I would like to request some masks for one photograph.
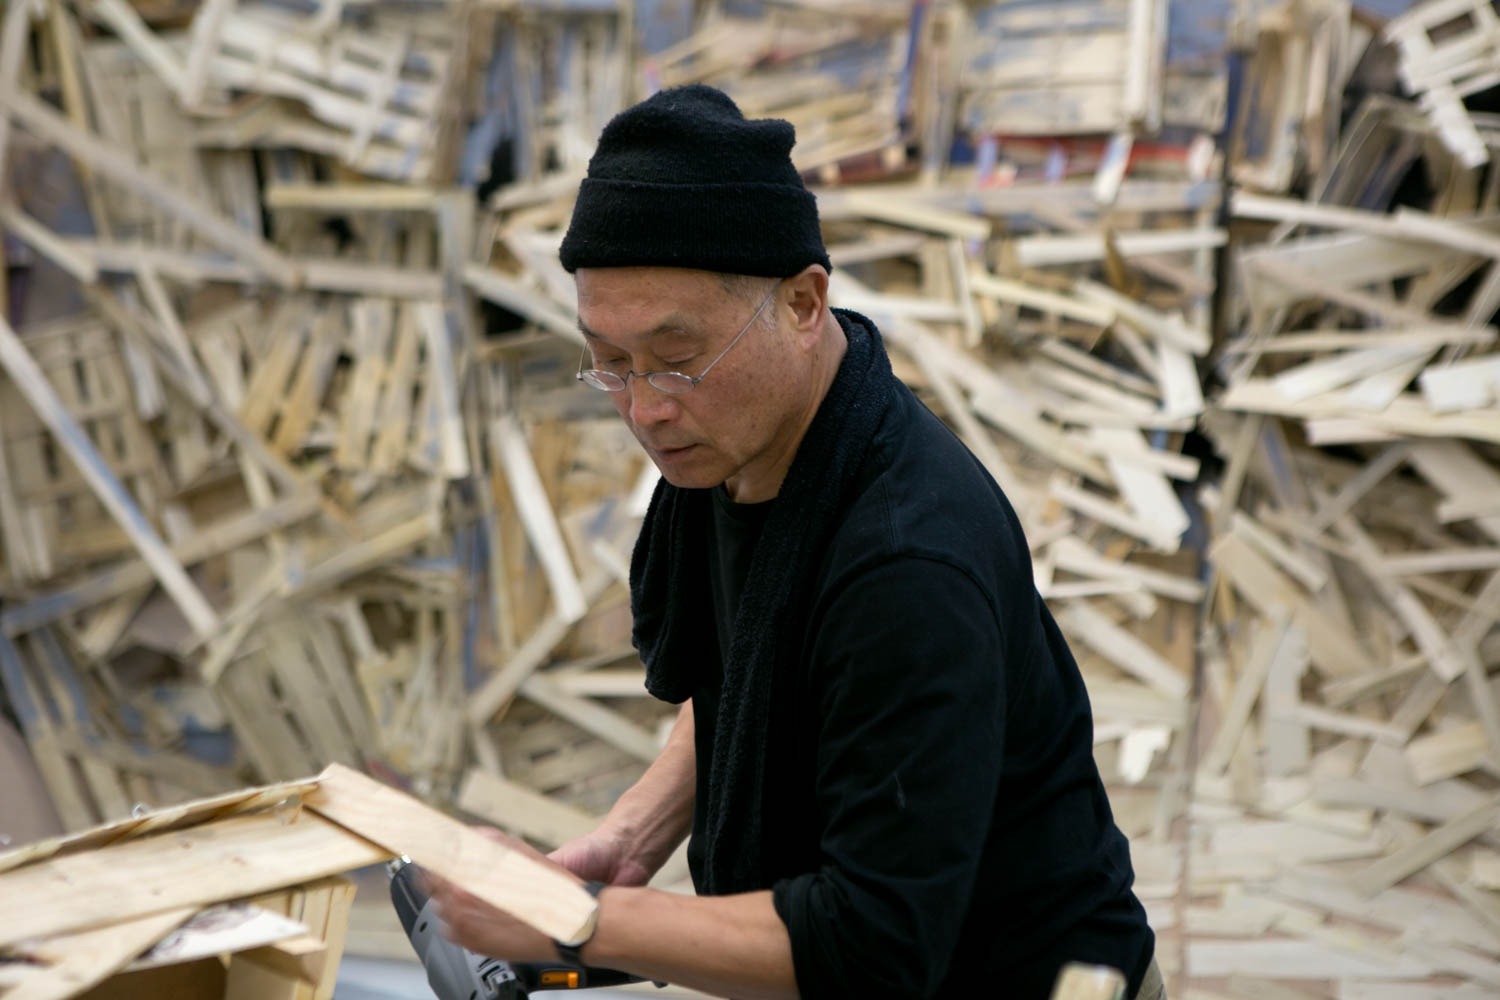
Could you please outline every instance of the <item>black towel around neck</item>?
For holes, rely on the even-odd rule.
[[[870,444],[891,401],[895,380],[878,332],[868,319],[844,309],[835,312],[849,344],[844,359],[796,454],[751,559],[723,676],[720,708],[711,761],[696,762],[709,770],[703,893],[717,895],[761,889],[760,847],[763,773],[773,678],[799,667],[815,576]],[[647,668],[647,690],[662,700],[681,704],[697,688],[701,659],[714,655],[715,632],[705,548],[711,498],[707,490],[679,489],[662,480],[658,483],[633,553],[630,579],[634,642]]]

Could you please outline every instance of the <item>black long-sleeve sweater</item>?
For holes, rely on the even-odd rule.
[[[1047,997],[1061,965],[1070,960],[1104,963],[1123,970],[1135,995],[1153,952],[1154,938],[1135,895],[1127,841],[1115,825],[1092,754],[1092,715],[1077,665],[1033,584],[1028,550],[1012,508],[978,461],[904,386],[899,385],[825,562],[804,571],[817,574],[802,676],[779,680],[773,692],[762,820],[763,879],[789,932],[798,984],[804,998],[993,995],[1022,1000]],[[709,661],[724,656],[750,556],[771,504],[736,505],[715,491],[709,566],[720,649],[702,651]],[[689,855],[695,878],[701,878],[703,813],[722,677],[714,663],[693,693],[699,783]]]

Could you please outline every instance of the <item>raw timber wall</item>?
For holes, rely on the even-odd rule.
[[[1209,5],[1142,0],[1061,3],[393,4],[12,0],[0,25],[0,218],[7,277],[0,333],[0,685],[58,814],[70,830],[250,784],[300,780],[333,762],[365,769],[439,806],[552,846],[588,828],[655,754],[669,712],[644,695],[622,580],[654,473],[608,406],[577,389],[573,287],[555,252],[598,128],[649,88],[699,81],[725,86],[749,113],[794,121],[797,163],[817,191],[839,303],[878,320],[900,374],[961,436],[1011,497],[1027,529],[1037,581],[1079,656],[1094,706],[1096,753],[1132,853],[1173,997],[1476,998],[1500,991],[1500,715],[1492,669],[1500,663],[1500,394],[1494,316],[1500,305],[1500,120],[1487,112],[1500,71],[1500,23],[1487,2]],[[350,919],[349,948],[396,953],[377,897]],[[1244,70],[1229,121],[1225,44]],[[338,890],[311,894],[331,934]]]

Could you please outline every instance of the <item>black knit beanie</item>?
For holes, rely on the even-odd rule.
[[[662,91],[615,116],[604,129],[580,190],[559,256],[565,269],[636,266],[669,266],[766,277],[788,277],[815,263],[832,270],[819,230],[815,197],[805,189],[789,155],[796,138],[792,124],[778,119],[747,120],[729,96],[709,86],[693,85]]]

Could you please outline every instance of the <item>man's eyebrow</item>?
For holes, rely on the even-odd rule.
[[[675,314],[664,319],[655,326],[641,335],[645,339],[649,340],[672,334],[687,336],[696,336],[698,332],[694,330],[679,316]],[[580,332],[585,338],[618,347],[602,335],[589,329],[583,321],[579,319],[577,325]]]

